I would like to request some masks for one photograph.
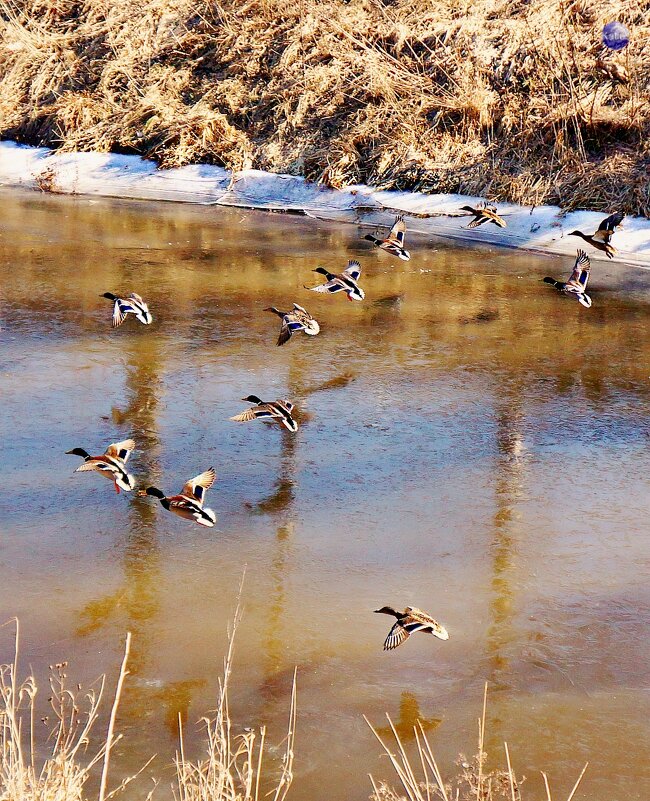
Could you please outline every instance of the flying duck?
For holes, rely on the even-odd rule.
[[[426,613],[419,609],[407,606],[403,612],[399,612],[388,606],[384,606],[374,612],[391,615],[397,618],[384,642],[384,650],[391,650],[399,646],[414,632],[421,631],[431,634],[443,640],[447,640],[449,635],[446,629]]]
[[[616,252],[616,250],[610,243],[612,237],[617,228],[620,226],[625,215],[621,212],[610,215],[604,219],[600,224],[596,232],[592,235],[585,234],[577,230],[573,231],[568,234],[578,236],[598,250],[604,252],[611,260]]]
[[[589,295],[586,294],[586,289],[590,273],[590,260],[584,251],[579,249],[577,254],[572,273],[567,282],[558,281],[550,277],[545,277],[543,281],[554,286],[554,287],[567,296],[576,298],[582,305],[588,308],[592,306],[592,301]]]
[[[361,266],[358,261],[350,260],[346,269],[341,274],[332,274],[322,267],[315,268],[314,272],[324,275],[327,279],[326,283],[313,287],[304,287],[313,291],[333,294],[341,291],[345,291],[349,301],[353,300],[362,301],[366,295],[357,283],[361,273]]]
[[[235,416],[230,418],[231,421],[240,422],[246,422],[257,419],[261,419],[269,421],[275,420],[286,427],[290,431],[295,433],[299,427],[291,414],[295,405],[286,400],[278,400],[270,402],[265,402],[256,396],[251,395],[242,399],[256,405]]]
[[[90,456],[87,451],[81,448],[75,448],[65,453],[82,457],[85,461],[73,472],[81,472],[94,471],[113,481],[116,492],[120,494],[120,488],[127,492],[133,490],[135,486],[134,478],[126,472],[125,465],[135,446],[134,440],[129,439],[124,441],[109,445],[103,456]]]
[[[280,346],[288,342],[293,333],[303,331],[310,336],[314,336],[318,334],[320,330],[318,322],[302,307],[294,302],[292,311],[287,312],[283,312],[272,306],[264,309],[277,315],[282,319],[281,327],[277,345]]]
[[[485,204],[481,204],[476,207],[466,206],[461,207],[461,210],[466,211],[474,215],[474,219],[467,225],[467,228],[475,228],[487,223],[492,223],[504,229],[507,225],[504,219],[498,215],[496,206],[492,206]]]
[[[145,325],[151,324],[153,319],[146,303],[141,296],[135,293],[131,293],[127,298],[120,298],[108,291],[100,296],[114,301],[112,321],[112,327],[117,327],[121,325],[129,314],[133,314],[139,322]]]
[[[213,484],[216,478],[215,468],[211,468],[190,480],[183,487],[180,494],[167,497],[160,489],[151,486],[138,492],[139,496],[152,496],[158,498],[165,509],[185,519],[193,520],[200,525],[207,527],[213,527],[216,521],[216,513],[211,509],[203,507],[206,492]]]
[[[404,247],[404,243],[406,228],[403,217],[400,214],[396,219],[387,237],[383,239],[378,239],[371,235],[365,235],[364,239],[372,242],[377,247],[405,261],[410,260],[410,254]]]

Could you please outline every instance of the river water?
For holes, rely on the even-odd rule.
[[[184,721],[187,751],[195,756],[201,749],[200,718],[213,709],[231,620],[244,565],[243,620],[236,640],[231,711],[236,727],[268,724],[270,741],[279,742],[287,719],[293,668],[299,671],[294,801],[363,801],[372,790],[366,774],[397,784],[362,716],[381,727],[388,712],[408,741],[414,719],[421,718],[445,776],[454,775],[457,753],[474,754],[484,683],[489,685],[486,745],[491,765],[502,764],[506,739],[516,772],[526,774],[525,798],[542,798],[542,769],[559,799],[565,798],[586,760],[590,762],[578,797],[596,801],[646,801],[650,796],[650,549],[648,535],[650,455],[650,279],[645,271],[594,262],[590,311],[539,282],[544,275],[564,276],[571,269],[567,259],[407,237],[412,259],[406,264],[372,249],[355,226],[245,210],[59,197],[2,190],[0,308],[1,437],[3,445],[0,613],[21,623],[21,665],[44,681],[49,663],[68,659],[68,674],[85,684],[107,670],[115,683],[126,630],[133,634],[132,659],[116,728],[123,733],[113,767],[113,783],[157,753],[151,768],[126,791],[138,799],[150,789],[149,773],[161,779],[155,798],[170,799],[179,714]],[[94,453],[129,436],[138,444],[129,464],[139,484],[154,483],[172,495],[188,479],[213,464],[219,476],[206,501],[219,517],[214,529],[203,528],[171,516],[154,499],[114,493],[110,483],[96,474],[72,474],[80,460],[64,452],[78,446]],[[381,649],[392,619],[371,611],[385,605],[423,607],[449,628],[448,642],[417,634],[393,653]],[[262,423],[230,423],[248,394],[295,401],[300,427],[296,435]],[[367,299],[361,304],[305,291],[319,263],[336,272],[358,257]],[[296,336],[283,348],[276,347],[279,319],[261,310],[271,304],[285,308],[295,299],[322,323],[319,337]],[[139,292],[149,303],[155,322],[146,328],[131,318],[114,331],[105,292]],[[12,626],[0,628],[0,660],[13,659]]]

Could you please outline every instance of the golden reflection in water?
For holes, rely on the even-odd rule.
[[[164,708],[164,724],[173,736],[178,735],[179,719],[186,722],[193,691],[205,685],[205,680],[193,679],[161,684],[155,680],[147,681],[144,677],[155,661],[156,625],[160,609],[161,557],[156,534],[157,504],[151,503],[151,499],[133,494],[130,500],[130,524],[122,543],[124,579],[118,590],[88,603],[81,612],[77,635],[83,637],[111,624],[119,614],[123,615],[125,628],[133,634],[128,673],[135,678],[124,689],[123,719],[136,725],[155,703]],[[128,433],[136,442],[138,466],[144,473],[137,476],[137,483],[143,485],[156,484],[159,477],[157,462],[159,446],[157,415],[162,360],[160,340],[154,336],[143,337],[138,329],[132,336],[124,337],[126,402],[124,406],[113,406],[110,417],[116,428],[128,427]]]
[[[442,718],[433,717],[429,718],[424,718],[421,714],[418,701],[415,695],[408,691],[403,691],[400,698],[399,717],[397,721],[393,721],[393,725],[396,732],[402,742],[410,741],[415,739],[415,729],[419,721],[420,725],[424,731],[431,731],[437,729],[442,722]],[[391,737],[393,732],[390,725],[382,727],[377,727],[376,731],[382,737]]]
[[[263,678],[260,688],[260,692],[265,710],[277,701],[283,702],[287,697],[293,675],[293,667],[289,668],[285,665],[286,638],[284,617],[286,602],[285,584],[290,563],[291,542],[295,531],[294,522],[286,521],[277,527],[272,552],[270,570],[271,589],[267,603],[268,610],[263,643],[264,660],[263,667]]]
[[[394,443],[419,443],[419,422],[432,432],[444,428],[466,447],[467,469],[480,478],[480,492],[468,497],[466,468],[445,473],[444,466],[457,464],[453,447],[441,449],[438,473],[430,473],[415,449],[405,457],[438,485],[421,502],[421,516],[434,516],[441,497],[453,499],[441,532],[453,558],[454,587],[467,587],[464,570],[479,587],[466,602],[457,592],[458,614],[486,608],[474,630],[488,650],[470,645],[446,665],[447,687],[429,714],[444,711],[462,746],[474,741],[474,729],[457,726],[466,700],[476,712],[476,684],[490,683],[488,738],[488,751],[502,753],[501,734],[516,735],[541,754],[537,727],[551,729],[560,746],[535,763],[573,781],[576,755],[608,747],[617,758],[648,733],[638,691],[628,706],[619,702],[625,687],[646,686],[644,667],[604,633],[603,614],[619,605],[635,637],[642,622],[636,598],[643,597],[643,490],[626,480],[648,466],[639,433],[646,434],[650,394],[646,356],[650,343],[648,282],[614,266],[599,264],[594,305],[589,312],[545,290],[538,280],[552,268],[537,256],[482,250],[422,250],[411,268],[360,252],[367,290],[366,304],[328,303],[299,289],[327,248],[329,266],[342,265],[356,238],[329,225],[317,230],[305,221],[250,215],[251,221],[240,226],[243,212],[206,210],[30,196],[24,204],[9,203],[1,228],[17,234],[0,236],[0,255],[10,268],[1,275],[4,331],[34,390],[43,389],[41,367],[56,350],[62,381],[55,394],[75,415],[84,401],[79,386],[105,368],[114,346],[103,327],[111,313],[97,293],[132,286],[149,299],[166,341],[192,380],[240,378],[243,367],[283,386],[305,416],[296,437],[278,432],[272,491],[249,511],[262,542],[238,541],[237,521],[232,524],[231,558],[242,564],[253,547],[262,581],[249,591],[264,600],[252,630],[263,647],[246,655],[261,681],[266,723],[284,713],[295,662],[308,664],[321,693],[312,702],[317,712],[339,702],[343,718],[311,730],[301,749],[307,761],[318,751],[311,792],[295,788],[301,798],[364,797],[365,784],[337,785],[326,745],[359,713],[358,705],[341,702],[318,643],[338,637],[338,622],[328,617],[331,570],[356,568],[342,590],[364,598],[390,567],[376,550],[375,522],[364,531],[344,563],[338,551],[344,533],[330,530],[325,513],[310,507],[302,465],[315,465],[320,452],[306,449],[307,437],[327,448],[330,413],[336,416],[331,435],[342,438],[350,408],[345,388],[358,376],[365,386],[349,388],[364,412],[395,399],[384,390],[391,381],[406,413],[411,398],[425,415],[409,419]],[[155,501],[129,497],[129,521],[87,551],[89,569],[120,571],[104,596],[92,598],[75,622],[78,634],[102,651],[127,627],[134,631],[133,676],[123,710],[133,730],[128,743],[135,755],[166,752],[157,717],[144,729],[138,716],[146,707],[163,706],[167,728],[174,730],[213,665],[204,655],[175,654],[164,615],[164,559],[169,549],[154,521],[165,518]],[[111,411],[114,437],[135,435],[139,449],[133,462],[139,477],[156,483],[161,369],[175,369],[164,357],[160,339],[136,328],[119,331],[128,374],[126,398],[109,389],[99,414]],[[536,492],[554,485],[555,472],[579,464],[603,470],[603,496],[591,495],[599,531],[585,531],[583,503],[540,515]],[[276,331],[258,323],[261,308],[284,298],[302,300],[323,324],[323,337],[299,339],[273,351]],[[51,543],[39,557],[16,547],[12,552],[31,589],[21,600],[34,622],[44,613],[38,570],[59,581],[70,575],[67,552]],[[560,648],[550,639],[557,666],[542,652],[537,664],[523,655],[533,629],[560,622]],[[404,685],[415,690],[404,702],[405,737],[410,734],[415,713],[419,664],[404,654]],[[365,448],[375,446],[373,429],[362,427],[349,449],[354,467],[367,469]],[[310,539],[328,540],[324,561],[298,557],[298,540],[308,526]],[[37,542],[45,520],[30,502],[20,533]],[[529,525],[550,534],[559,526],[561,552],[527,537]],[[423,522],[409,535],[407,518],[395,535],[412,537],[416,548],[428,548],[429,527]],[[351,680],[367,691],[364,711],[384,711],[384,695],[375,701],[360,670]],[[368,470],[368,479],[402,474],[378,456]],[[576,601],[567,590],[570,569],[558,563],[564,552],[576,558]],[[564,672],[568,695],[559,698],[543,669]],[[621,784],[637,793],[643,760],[621,775]],[[304,610],[305,638],[290,638],[293,609]],[[462,551],[452,531],[472,520],[468,552]],[[171,402],[188,403],[188,386],[165,384]],[[46,415],[32,434],[39,447],[51,444]],[[65,596],[79,608],[88,596],[70,579]],[[378,493],[372,515],[380,532],[387,501]],[[69,535],[67,522],[52,514],[50,537]],[[610,540],[620,547],[610,582],[594,586],[611,569]],[[575,720],[599,721],[576,744]],[[32,456],[31,433],[16,450],[26,464]],[[394,679],[393,668],[381,665],[374,688]],[[525,696],[528,691],[541,711],[533,726]],[[569,685],[595,684],[592,702]],[[164,448],[183,447],[181,433],[172,432]],[[540,608],[550,619],[542,625],[527,622]],[[159,675],[167,662],[178,665],[179,675]],[[596,457],[594,428],[607,434]],[[364,643],[354,643],[353,659],[365,660]],[[49,502],[68,489],[51,482]],[[8,382],[20,397],[21,372]],[[1,601],[12,609],[17,600],[5,591]],[[590,797],[610,800],[608,786]],[[486,438],[497,455],[485,458]],[[329,469],[322,468],[325,502]],[[79,356],[93,359],[85,374]],[[529,560],[547,557],[534,572]],[[374,561],[363,571],[366,548]],[[272,350],[279,368],[268,363]]]
[[[490,684],[494,690],[508,690],[510,663],[507,650],[515,638],[512,628],[514,597],[512,583],[518,549],[520,530],[518,526],[519,517],[515,507],[522,493],[525,467],[525,448],[521,431],[523,416],[519,392],[516,388],[498,400],[496,415],[496,442],[498,455],[496,461],[494,530],[492,542],[492,599],[490,603],[490,623],[487,634],[487,648]]]
[[[279,473],[273,493],[252,507],[253,514],[281,515],[281,521],[276,529],[274,545],[271,554],[270,575],[271,585],[263,649],[264,653],[263,680],[259,692],[267,705],[277,701],[284,702],[290,689],[294,666],[285,665],[286,639],[284,618],[286,602],[285,584],[290,567],[291,545],[295,531],[295,522],[293,518],[296,455],[300,437],[300,427],[296,434],[281,430],[281,457],[279,463]],[[354,378],[353,374],[345,373],[305,386],[303,368],[306,363],[296,350],[290,358],[287,381],[289,399],[301,403],[315,392],[345,388]],[[307,410],[299,407],[296,416],[301,427],[309,423],[310,416]]]
[[[490,621],[487,632],[486,652],[488,659],[488,670],[486,676],[489,692],[493,699],[503,693],[506,698],[512,689],[512,668],[508,652],[511,644],[517,640],[513,626],[515,595],[513,584],[521,533],[516,505],[521,496],[525,473],[525,448],[522,431],[523,415],[520,386],[507,388],[504,394],[499,389],[496,407],[496,443],[497,451],[495,485],[495,511],[493,520],[491,600],[489,609]],[[503,738],[498,703],[488,703],[485,750],[489,753],[497,753]]]

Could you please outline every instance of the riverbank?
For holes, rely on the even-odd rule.
[[[231,173],[219,166],[195,165],[165,170],[157,169],[155,163],[136,156],[93,153],[67,153],[19,145],[12,142],[0,142],[0,185],[18,186],[54,193],[103,196],[147,200],[161,200],[295,212],[319,218],[371,227],[390,226],[396,213],[406,213],[409,236],[416,235],[422,245],[421,236],[480,242],[513,248],[573,256],[581,240],[568,235],[575,229],[593,233],[603,217],[602,213],[585,211],[566,213],[554,206],[529,207],[506,203],[498,208],[508,223],[505,230],[489,224],[472,230],[466,226],[471,217],[461,210],[462,205],[479,203],[482,198],[462,195],[434,195],[411,192],[383,191],[360,185],[336,191],[291,175],[276,175],[257,170],[247,170]],[[628,217],[613,240],[618,250],[615,261],[650,268],[650,220]],[[590,258],[597,261],[602,254],[590,248]]]
[[[498,0],[460,5],[452,0],[380,2],[376,0],[298,0],[146,1],[136,6],[128,0],[106,4],[101,0],[25,3],[0,6],[0,137],[64,151],[114,152],[140,155],[166,168],[209,163],[237,173],[250,168],[302,177],[337,190],[360,183],[380,189],[487,197],[495,202],[650,215],[650,11],[642,0],[579,2],[564,0]],[[630,45],[619,54],[601,47],[602,25],[618,18],[632,31]]]

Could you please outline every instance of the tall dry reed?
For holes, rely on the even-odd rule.
[[[124,656],[111,709],[107,733],[103,736],[97,734],[98,720],[105,689],[105,677],[101,678],[98,687],[83,694],[68,687],[66,662],[51,667],[49,704],[50,714],[38,719],[36,709],[37,685],[33,675],[20,680],[18,668],[19,644],[19,627],[16,621],[15,656],[13,663],[0,666],[0,801],[86,801],[88,780],[99,771],[101,777],[97,801],[107,801],[130,783],[135,776],[125,778],[113,792],[106,792],[111,749],[121,736],[114,736],[114,726],[127,667],[130,645],[130,634],[126,639]],[[42,732],[45,725],[50,732],[47,741],[43,743]],[[90,747],[93,740],[100,745]]]
[[[523,780],[517,779],[512,767],[508,745],[504,742],[505,768],[487,771],[485,766],[487,755],[484,749],[487,700],[487,684],[484,693],[482,716],[478,721],[478,753],[471,761],[462,759],[462,772],[450,780],[443,779],[427,736],[420,722],[414,729],[416,746],[416,755],[410,758],[389,716],[387,720],[395,742],[394,748],[380,736],[376,728],[366,721],[388,757],[401,785],[404,795],[394,789],[387,782],[377,782],[370,776],[373,789],[371,801],[431,801],[436,798],[445,801],[522,801],[521,787]],[[588,766],[587,762],[578,777],[566,801],[573,800]],[[554,801],[547,775],[542,772],[547,801]]]
[[[234,641],[237,627],[241,619],[241,610],[238,604],[229,638],[229,645],[224,661],[224,670],[219,682],[219,691],[216,711],[213,717],[204,719],[207,741],[206,756],[202,759],[193,762],[185,754],[182,725],[180,729],[180,748],[176,758],[177,784],[175,795],[178,801],[259,801],[263,798],[270,798],[274,801],[284,801],[292,783],[296,721],[296,672],[293,679],[288,726],[279,774],[275,780],[265,774],[264,762],[265,752],[266,730],[263,725],[258,732],[251,730],[239,735],[233,734],[228,701],[229,682],[231,678]]]

